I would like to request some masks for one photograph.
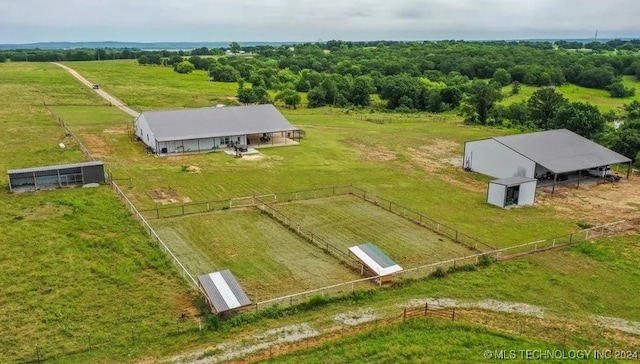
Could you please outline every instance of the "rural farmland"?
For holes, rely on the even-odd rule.
[[[79,142],[87,148],[92,157],[101,160],[125,196],[116,197],[110,186],[43,191],[27,194],[0,193],[0,224],[6,228],[0,239],[0,268],[7,273],[0,281],[0,311],[6,334],[0,342],[0,362],[180,362],[182,354],[196,360],[220,360],[275,351],[290,337],[309,338],[306,351],[282,347],[283,358],[258,357],[275,361],[311,361],[372,358],[385,359],[406,354],[405,363],[422,359],[475,361],[479,345],[558,347],[607,347],[634,348],[638,346],[637,270],[640,179],[636,176],[613,183],[559,187],[554,195],[540,188],[533,207],[504,210],[487,205],[486,192],[489,177],[462,170],[463,142],[529,131],[523,126],[467,124],[457,112],[388,111],[377,94],[370,109],[335,105],[312,108],[302,105],[290,108],[281,100],[273,100],[279,111],[306,134],[299,145],[258,150],[258,154],[239,158],[220,152],[159,157],[134,138],[132,118],[104,101],[60,68],[48,63],[0,62],[0,122],[7,137],[0,140],[0,167],[6,169],[85,161]],[[205,70],[181,75],[170,67],[138,65],[134,59],[64,63],[138,111],[185,108],[237,103],[237,83],[209,81]],[[371,241],[405,269],[479,253],[402,216],[406,207],[413,215],[432,218],[441,226],[501,248],[563,236],[598,225],[625,220],[616,236],[496,263],[489,259],[413,276],[400,276],[385,285],[368,282],[340,285],[363,278],[358,269],[336,257],[352,246]],[[178,266],[183,265],[192,276],[229,269],[252,301],[251,307],[218,318]],[[604,92],[568,84],[556,88],[571,100],[592,101],[604,110],[622,112],[621,105],[637,98],[613,99]],[[433,301],[459,308],[459,323],[420,317],[402,324],[395,321],[406,309],[421,310]],[[300,199],[282,197],[301,191],[331,190],[332,186],[356,186],[377,197],[366,200],[348,193]],[[524,85],[520,95],[506,96],[503,105],[515,104],[539,89]],[[260,211],[268,207],[288,218],[284,224]],[[626,86],[640,85],[633,75],[622,78]],[[322,341],[344,336],[345,340],[333,346]],[[359,333],[358,325],[379,325]],[[421,343],[439,346],[425,353]],[[309,240],[300,230],[314,233]]]

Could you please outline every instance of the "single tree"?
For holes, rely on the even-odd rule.
[[[532,118],[536,126],[541,129],[548,130],[556,116],[558,109],[567,103],[567,101],[562,94],[558,92],[553,88],[548,87],[546,88],[542,88],[535,91],[528,101],[529,109]]]
[[[553,123],[553,126],[558,129],[563,128],[570,130],[588,139],[592,139],[603,131],[605,126],[605,122],[598,108],[591,104],[579,102],[572,102],[561,106],[558,110]]]
[[[465,101],[470,107],[466,109],[467,117],[467,122],[473,123],[477,123],[485,126],[489,117],[489,113],[497,101],[501,99],[501,93],[496,84],[491,83],[481,80],[477,80],[472,83],[467,97]]]
[[[195,69],[195,67],[191,62],[187,61],[183,61],[179,63],[177,63],[174,67],[174,71],[183,74],[187,74],[193,72]]]
[[[505,86],[511,83],[511,76],[510,72],[503,68],[498,68],[493,74],[493,80],[500,84],[501,86]]]

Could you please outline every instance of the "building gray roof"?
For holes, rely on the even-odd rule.
[[[84,162],[72,164],[54,165],[49,166],[33,167],[20,169],[16,169],[8,170],[6,174],[13,174],[30,173],[46,171],[66,169],[83,167],[98,166],[104,165],[104,162],[100,161],[91,161],[89,162]]]
[[[233,275],[229,270],[224,270],[217,272],[198,276],[198,280],[214,310],[219,313],[250,305],[251,302]]]
[[[266,133],[283,132],[297,130],[272,104],[261,105],[199,108],[162,111],[150,111],[144,112],[138,117],[146,120],[157,141],[184,140]]]
[[[520,184],[532,182],[536,182],[537,180],[533,178],[529,178],[518,176],[513,176],[515,177],[511,177],[494,180],[489,183],[492,183],[507,186],[507,187],[512,186],[520,185]]]
[[[629,163],[630,159],[566,129],[559,129],[540,132],[499,137],[494,137],[493,139],[540,165],[555,173],[564,173],[621,163]]]

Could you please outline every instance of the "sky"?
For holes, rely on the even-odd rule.
[[[476,40],[499,39],[570,38],[593,38],[597,29],[600,38],[629,37],[640,38],[640,1],[636,0],[228,0],[29,0],[0,0],[0,43],[24,43],[58,41],[120,41],[137,42],[294,41],[298,42],[336,39],[345,40],[429,40],[452,39]]]

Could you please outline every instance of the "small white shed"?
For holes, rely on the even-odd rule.
[[[515,177],[503,178],[489,182],[488,188],[487,201],[489,203],[504,208],[514,205],[520,206],[529,205],[533,205],[535,201],[535,195],[537,184],[537,179],[529,178],[518,176],[513,176]]]

